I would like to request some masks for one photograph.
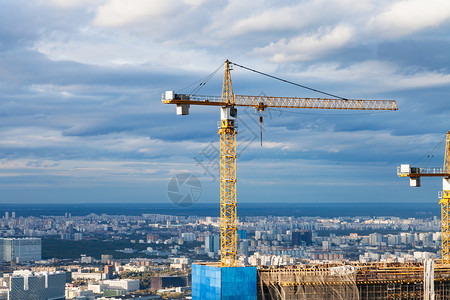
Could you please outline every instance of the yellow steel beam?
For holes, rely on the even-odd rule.
[[[415,178],[420,177],[449,177],[450,175],[448,168],[445,167],[445,160],[444,163],[444,168],[434,167],[423,167],[425,168],[417,167],[413,167],[409,168],[409,170],[403,173],[401,167],[397,167],[397,175],[400,177],[411,177]]]
[[[231,97],[226,100],[222,97],[209,97],[205,96],[185,95],[190,99],[176,99],[166,100],[163,94],[162,102],[166,104],[183,104],[198,105],[221,106],[225,106],[229,105],[236,106],[253,107],[259,110],[264,110],[271,107],[276,108],[293,108],[316,109],[334,109],[357,110],[398,110],[395,100],[370,100],[340,99],[314,98],[286,97],[252,96],[236,95]]]
[[[234,100],[234,94],[232,86],[231,75],[230,63],[229,60],[225,60],[225,68],[224,75],[222,92],[221,101],[223,103],[225,103],[225,105],[231,105]]]
[[[220,139],[220,214],[221,250],[221,267],[232,267],[236,266],[237,248],[237,236],[236,195],[236,132],[234,128],[221,127],[219,131]]]
[[[442,232],[441,236],[442,250],[442,264],[449,264],[450,262],[450,248],[449,250],[450,242],[449,217],[449,207],[450,197],[449,193],[444,191],[444,195],[442,199],[440,200],[441,208],[441,228]]]
[[[443,195],[440,201],[441,207],[441,229],[442,235],[441,233],[442,253],[442,264],[450,264],[450,228],[449,211],[450,195],[450,191],[445,189],[445,184],[444,186]],[[449,172],[450,152],[450,131],[447,131],[446,144],[444,158],[444,172]],[[443,182],[447,181],[448,176],[444,176]]]
[[[450,173],[450,136],[450,131],[447,132],[446,141],[446,145],[444,159],[444,165],[443,169],[446,174]]]
[[[225,118],[222,118],[220,128],[218,133],[220,137],[220,209],[221,255],[221,267],[235,267],[237,262],[237,226],[236,203],[236,133],[234,120]],[[229,104],[233,96],[231,77],[228,59],[225,66],[224,83],[222,93],[222,101]]]
[[[288,97],[251,96],[246,96],[236,95],[235,100],[235,105],[240,106],[251,106],[263,110],[268,107],[284,108],[329,109],[361,110],[398,110],[395,100],[365,100],[343,99],[310,98]]]
[[[450,176],[450,173],[398,173],[398,176],[401,177],[446,177]]]

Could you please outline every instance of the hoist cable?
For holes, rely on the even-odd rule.
[[[439,143],[435,146],[434,146],[432,150],[420,158],[416,160],[413,164],[415,164],[419,161],[421,160],[419,166],[423,166],[426,167],[434,156],[446,138],[445,134],[444,136]]]
[[[208,81],[221,69],[224,64],[223,62],[216,70],[207,76],[187,86],[183,88],[176,92],[181,92],[193,86],[198,84],[191,93],[188,94],[193,95],[194,95],[204,86],[205,86]]]
[[[322,91],[303,85],[287,80],[278,77],[262,72],[231,62],[229,63],[231,64],[239,67],[268,77],[287,83],[306,89],[319,93],[330,96],[336,98],[342,99],[343,100],[348,101],[348,99],[343,97],[342,97],[332,94]]]
[[[222,64],[213,72],[204,79],[197,88],[193,90],[193,91],[189,94],[194,95],[199,92],[201,88],[203,88],[210,79],[222,68],[223,64]]]

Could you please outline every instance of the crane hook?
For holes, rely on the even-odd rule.
[[[260,129],[260,134],[261,148],[262,146],[262,130],[263,116],[260,115],[259,117]]]

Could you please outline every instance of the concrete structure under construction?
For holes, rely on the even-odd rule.
[[[450,265],[436,264],[431,259],[422,263],[374,263],[362,264],[358,263],[340,264],[328,264],[284,267],[276,268],[258,268],[258,285],[257,298],[262,300],[277,299],[281,300],[302,299],[309,299],[313,300],[326,299],[332,300],[336,299],[359,300],[393,299],[412,300],[450,299]]]
[[[367,300],[390,299],[415,300],[439,300],[450,299],[450,265],[443,264],[438,260],[436,264],[430,259],[420,263],[338,263],[288,266],[280,267],[222,267],[217,263],[200,264],[195,262],[192,266],[192,296],[194,300],[207,299],[223,299],[292,300],[297,299],[324,300]]]

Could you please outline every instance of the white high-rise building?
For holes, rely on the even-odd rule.
[[[18,263],[26,261],[33,261],[40,260],[42,256],[42,242],[40,238],[0,238],[0,260],[4,261],[9,262],[13,261]]]

